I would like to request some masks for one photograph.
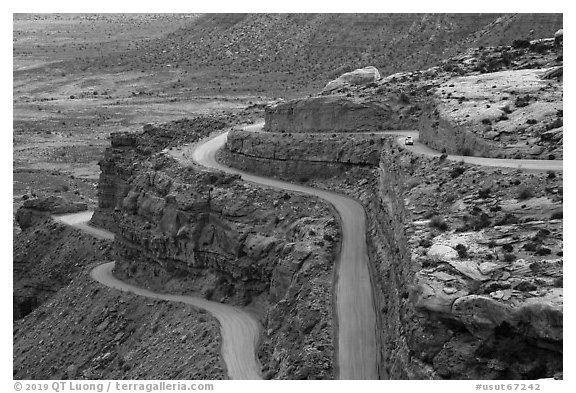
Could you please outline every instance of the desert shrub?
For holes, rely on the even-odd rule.
[[[490,221],[490,217],[485,213],[481,213],[470,222],[469,224],[472,229],[477,231],[478,230],[488,227],[491,223]]]
[[[519,223],[519,220],[514,214],[510,213],[506,213],[504,217],[496,222],[495,225],[497,226],[510,225]]]
[[[448,203],[452,203],[457,199],[457,195],[453,193],[448,193],[445,197],[445,202]]]
[[[551,219],[563,219],[563,211],[561,210],[559,211],[557,211],[553,213],[552,212]]]
[[[549,48],[548,47],[545,43],[541,42],[535,42],[534,44],[530,44],[530,50],[539,54],[542,54],[548,51]]]
[[[540,229],[533,237],[532,239],[534,240],[543,239],[549,235],[550,235],[550,231],[546,229]]]
[[[548,156],[548,160],[555,160],[556,158],[557,157],[553,154],[549,154]]]
[[[492,123],[491,119],[487,118],[483,118],[481,121],[482,124],[488,125],[492,124]]]
[[[439,160],[441,162],[445,161],[447,158],[447,154],[445,153],[445,149],[444,147],[444,152],[440,155]]]
[[[559,288],[563,287],[563,277],[558,277],[554,279],[553,284],[554,287],[559,287]]]
[[[512,262],[516,260],[516,256],[514,254],[510,253],[504,253],[503,258],[504,261],[507,262]]]
[[[458,149],[458,151],[459,155],[466,156],[472,156],[473,154],[473,150],[469,147],[462,147]]]
[[[303,176],[298,179],[301,183],[306,183],[310,180],[309,179],[308,177]]]
[[[555,120],[550,123],[546,125],[546,129],[549,130],[550,130],[564,126],[563,125],[563,119],[561,118],[556,118]]]
[[[448,229],[448,225],[444,220],[444,219],[438,216],[435,216],[430,219],[430,227],[438,229],[442,231],[446,231]]]
[[[430,248],[432,245],[433,244],[431,240],[429,239],[421,239],[419,243],[419,246],[426,248]]]
[[[532,97],[533,96],[527,95],[523,95],[525,96],[519,96],[515,99],[515,103],[514,104],[517,108],[524,107],[529,105],[529,102]]]
[[[541,256],[550,255],[551,254],[551,250],[549,248],[543,247],[539,247],[535,252],[535,253],[537,256]]]
[[[502,209],[500,205],[494,205],[489,208],[490,212],[497,212],[502,210]]]
[[[457,244],[455,248],[456,252],[457,251],[460,258],[464,258],[468,257],[468,252],[466,246],[465,246],[462,244]]]
[[[489,187],[487,187],[478,191],[478,196],[483,199],[484,199],[490,196],[491,190]]]
[[[532,189],[528,187],[522,187],[518,190],[517,195],[517,199],[520,200],[526,200],[532,198],[534,195]]]
[[[510,244],[504,244],[502,247],[503,250],[507,252],[512,252],[513,250],[513,246]]]
[[[533,242],[527,242],[527,243],[523,245],[522,249],[526,250],[527,251],[532,252],[536,251],[539,245],[537,243]]]
[[[464,166],[458,166],[453,168],[450,174],[451,178],[454,179],[458,177],[464,173],[466,169]]]
[[[556,178],[556,173],[554,171],[550,170],[548,171],[547,172],[547,177],[548,179],[552,179]]]
[[[536,120],[532,118],[528,119],[527,119],[526,123],[532,125],[537,124],[537,120]]]
[[[407,94],[406,94],[403,92],[401,92],[399,98],[399,102],[403,104],[408,104],[410,103],[410,99]]]
[[[521,39],[517,39],[512,42],[512,47],[516,49],[525,48],[529,48],[530,46],[530,42],[529,40]]]

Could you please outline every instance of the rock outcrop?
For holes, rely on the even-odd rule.
[[[369,132],[390,129],[397,125],[399,116],[390,105],[384,102],[354,99],[336,95],[334,96],[323,96],[292,100],[267,107],[265,113],[265,130],[273,132],[303,133],[310,132],[322,132],[326,133],[341,132]]]
[[[343,173],[352,167],[373,167],[378,165],[381,149],[383,145],[383,137],[376,134],[318,134],[258,132],[253,132],[241,130],[234,130],[229,133],[226,146],[221,155],[221,159],[232,166],[250,171],[258,165],[260,173],[273,177],[279,174],[296,179],[300,179],[320,177],[331,177]]]
[[[326,85],[322,91],[324,93],[329,93],[347,86],[351,86],[364,85],[375,82],[380,79],[380,74],[377,68],[373,66],[368,66],[366,67],[349,72],[345,73],[336,79],[331,81]]]
[[[428,108],[420,123],[420,140],[433,148],[452,154],[515,158],[561,159],[563,154],[562,143],[563,110],[562,99],[562,67],[550,67],[552,68],[505,71],[454,78],[441,84],[434,95],[433,102]]]

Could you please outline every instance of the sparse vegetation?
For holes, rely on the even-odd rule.
[[[524,186],[526,187],[522,187],[517,191],[517,195],[516,196],[518,200],[526,200],[532,198],[534,195],[533,190],[529,187],[528,187]]]
[[[458,177],[464,173],[466,169],[464,166],[457,166],[453,168],[450,174],[451,178],[454,179]]]
[[[444,220],[444,219],[439,216],[435,216],[430,219],[430,227],[435,228],[441,231],[445,231],[448,229],[448,225]]]

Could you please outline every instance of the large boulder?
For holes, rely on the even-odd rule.
[[[364,85],[369,83],[374,82],[380,79],[380,74],[378,70],[373,66],[367,66],[367,67],[348,72],[342,75],[338,78],[334,80],[329,82],[325,87],[322,92],[328,93],[339,88],[350,85]]]

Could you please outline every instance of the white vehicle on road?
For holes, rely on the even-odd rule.
[[[404,141],[404,144],[407,145],[412,145],[414,144],[413,137],[411,136],[407,136]]]

